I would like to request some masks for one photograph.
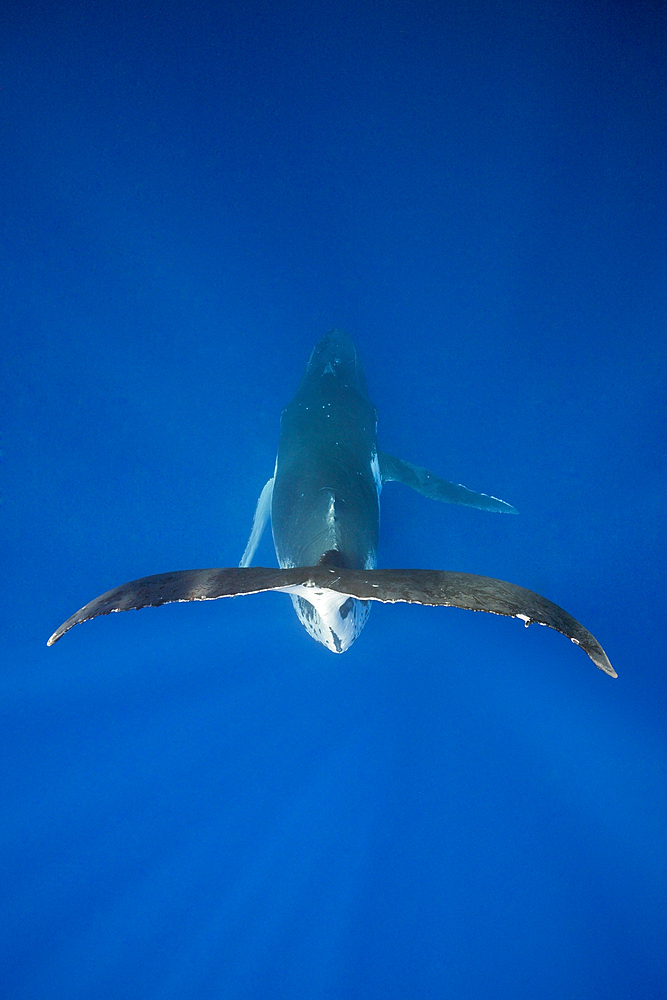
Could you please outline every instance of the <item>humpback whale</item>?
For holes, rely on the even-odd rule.
[[[298,617],[311,636],[333,652],[344,653],[364,629],[372,601],[451,606],[519,618],[527,626],[536,622],[563,633],[586,652],[595,665],[612,677],[617,675],[596,638],[566,611],[540,595],[513,584],[488,577],[449,571],[377,568],[381,487],[388,481],[397,481],[432,499],[499,513],[517,513],[513,506],[497,498],[442,479],[426,469],[378,450],[376,411],[368,395],[364,370],[351,337],[342,330],[331,330],[315,345],[295,397],[282,412],[280,437],[274,472],[260,493],[248,542],[238,567],[179,571],[141,578],[110,590],[76,612],[55,631],[46,644],[53,645],[74,625],[108,613],[174,602],[211,600],[272,590],[289,593]],[[251,562],[269,518],[279,568],[252,567]]]

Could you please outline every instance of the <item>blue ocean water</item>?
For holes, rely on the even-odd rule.
[[[7,3],[0,14],[2,139],[2,649],[0,995],[8,1000],[267,998],[657,998],[667,995],[667,668],[664,599],[667,23],[664,7],[650,2],[314,3]],[[359,641],[341,658],[316,645],[300,626],[285,595],[273,594],[115,615],[78,627],[50,650],[45,639],[74,610],[113,585],[154,572],[237,563],[245,546],[257,497],[274,467],[281,410],[293,395],[314,342],[334,325],[354,336],[378,410],[380,447],[519,507],[519,518],[436,504],[394,483],[383,491],[380,566],[453,569],[509,579],[561,603],[598,637],[620,677],[611,681],[560,634],[507,619],[442,608],[376,606]],[[268,532],[254,563],[276,564]]]

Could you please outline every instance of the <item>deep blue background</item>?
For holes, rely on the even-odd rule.
[[[5,3],[0,19],[3,552],[2,560],[0,996],[15,1000],[217,998],[661,998],[667,995],[667,666],[664,604],[667,43],[665,7],[651,2],[299,3]],[[446,568],[497,576],[539,591],[567,608],[600,638],[620,676],[611,681],[559,634],[493,616],[407,606],[377,606],[356,646],[338,658],[307,637],[283,594],[170,607],[101,619],[45,648],[52,629],[90,598],[125,580],[172,569],[235,565],[245,547],[257,496],[273,469],[281,409],[293,394],[313,344],[331,326],[345,326],[356,340],[378,410],[380,447],[518,506],[517,518],[434,504],[394,483],[384,491],[380,565]],[[255,563],[275,563],[267,533]]]

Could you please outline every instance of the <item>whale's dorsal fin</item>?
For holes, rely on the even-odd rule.
[[[267,522],[269,518],[275,476],[271,477],[264,486],[257,503],[250,536],[242,557],[239,563],[239,567],[249,567],[260,541]]]
[[[513,506],[495,497],[473,491],[461,485],[446,481],[428,470],[385,453],[380,452],[378,456],[382,482],[395,481],[410,487],[428,498],[445,502],[463,505],[493,512],[519,513]]]

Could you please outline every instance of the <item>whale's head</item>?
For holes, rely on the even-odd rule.
[[[320,379],[334,379],[347,388],[355,389],[363,396],[367,396],[367,387],[364,369],[353,341],[347,332],[340,329],[333,329],[323,336],[313,349],[305,371],[302,385],[307,382],[312,383]]]

